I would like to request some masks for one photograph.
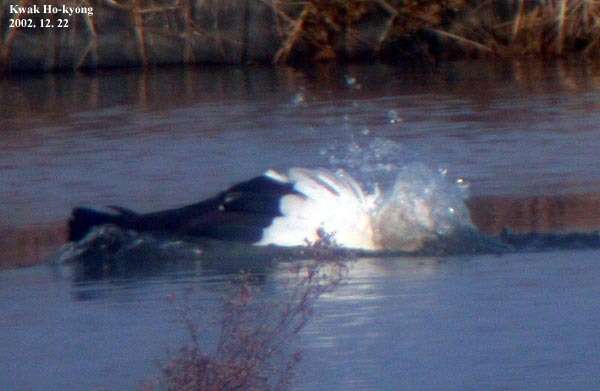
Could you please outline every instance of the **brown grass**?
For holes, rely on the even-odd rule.
[[[293,16],[287,10],[291,1],[277,0],[272,3],[284,26],[281,30],[282,44],[275,57],[275,62],[293,62],[299,59],[314,61],[349,59],[353,57],[353,45],[361,36],[361,26],[366,20],[388,15],[378,39],[369,43],[371,56],[408,58],[413,57],[415,48],[420,45],[424,47],[415,53],[426,58],[435,44],[434,40],[422,37],[427,33],[432,33],[446,42],[439,55],[446,57],[489,55],[509,58],[533,56],[545,58],[562,57],[580,53],[590,58],[596,55],[600,46],[600,2],[593,0],[486,0],[482,1],[456,0],[435,1],[421,0],[410,0],[399,2],[384,0],[309,0],[302,3],[302,9]],[[381,49],[386,46],[391,49],[382,54]]]
[[[487,0],[474,7],[462,18],[455,21],[449,31],[440,33],[455,41],[468,51],[494,55],[502,57],[514,57],[533,56],[547,58],[567,56],[576,53],[591,57],[597,54],[600,41],[600,2],[592,0],[556,0],[536,1],[516,0],[512,2],[504,2],[504,12],[498,11],[503,8],[501,1]]]
[[[81,67],[86,57],[89,56],[97,57],[97,47],[98,45],[96,25],[93,18],[86,14],[81,14],[84,28],[90,36],[89,44],[77,62],[76,68]],[[15,45],[18,34],[22,34],[29,29],[9,28],[6,34],[0,40],[0,69],[9,64],[11,55]],[[19,0],[11,4],[18,5],[24,7],[35,5],[52,5],[60,7],[64,5],[68,6],[79,7],[93,8],[99,3],[95,0],[48,0],[44,1],[34,0]],[[62,40],[58,38],[59,34],[53,34],[50,43],[53,47],[53,50],[45,50],[54,54],[47,61],[51,63],[51,68],[59,66],[58,54],[61,50]],[[11,18],[15,19],[32,18],[39,27],[40,19],[50,19],[52,23],[57,24],[57,19],[63,17],[51,14],[34,15],[26,14],[19,14]],[[0,32],[8,27],[0,25]],[[48,27],[47,31],[60,31]],[[2,10],[0,10],[0,19],[2,16]],[[73,20],[69,20],[69,23],[73,24]],[[38,30],[39,28],[30,30]]]
[[[439,1],[421,0],[410,0],[402,2],[394,2],[387,0],[311,0],[296,3],[290,0],[273,0],[272,5],[280,20],[280,32],[282,43],[274,58],[275,63],[303,61],[320,61],[345,60],[366,54],[371,57],[380,55],[384,45],[408,38],[415,39],[417,34],[427,28],[437,28],[445,24],[449,16],[466,6],[466,0],[443,0]],[[369,28],[376,30],[376,38],[367,37]],[[289,6],[292,4],[302,4],[300,11]],[[364,27],[374,20],[377,21],[374,26]]]
[[[123,29],[123,40],[133,37],[131,46],[133,62],[146,66],[163,62],[195,63],[200,61],[223,62],[244,62],[253,56],[247,52],[250,39],[248,34],[236,34],[230,21],[239,18],[238,31],[264,31],[268,47],[263,48],[265,54],[273,52],[273,63],[292,63],[382,58],[387,59],[431,59],[477,55],[489,55],[505,57],[537,56],[542,57],[564,57],[576,52],[591,58],[597,54],[600,43],[600,2],[593,0],[406,0],[249,0],[238,3],[210,0],[49,0],[43,4],[68,4],[92,7],[101,17],[82,15],[71,22],[78,27],[67,32],[49,31],[39,45],[54,45],[45,62],[48,69],[64,67],[60,54],[69,46],[81,45],[75,59],[67,64],[75,68],[93,67],[100,62],[98,49],[104,36],[113,28]],[[19,34],[32,34],[25,29],[10,29],[0,26],[4,33],[0,40],[0,65],[8,66]],[[116,10],[123,14],[118,27],[106,17]],[[264,17],[271,11],[272,19],[253,19],[248,17],[251,8]],[[21,5],[40,4],[38,0],[19,0]]]

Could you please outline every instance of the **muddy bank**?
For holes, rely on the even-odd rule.
[[[557,233],[588,232],[600,230],[600,194],[596,193],[531,197],[503,197],[497,196],[475,197],[469,200],[468,204],[473,222],[481,231],[494,236],[506,229],[519,233]],[[35,224],[22,227],[8,227],[0,228],[0,269],[31,266],[42,262],[67,241],[67,221],[57,221],[53,223]]]

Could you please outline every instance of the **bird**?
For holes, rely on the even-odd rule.
[[[177,208],[148,213],[138,213],[130,209],[118,206],[109,206],[110,212],[84,207],[75,207],[68,222],[70,242],[82,241],[96,226],[111,224],[123,229],[146,233],[157,233],[184,237],[203,238],[246,243],[256,246],[274,246],[289,247],[304,246],[318,241],[325,232],[337,246],[349,249],[376,251],[385,248],[385,241],[380,238],[375,212],[379,194],[367,194],[355,179],[342,170],[334,171],[322,168],[312,169],[296,167],[283,173],[270,169],[261,175],[234,185],[212,197],[193,204]]]

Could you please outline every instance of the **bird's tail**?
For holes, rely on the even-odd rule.
[[[137,216],[134,212],[118,207],[110,207],[120,213],[116,214],[103,212],[87,208],[78,207],[74,209],[69,220],[69,241],[77,241],[86,236],[93,227],[108,224],[113,224],[127,229],[131,224],[132,217]]]

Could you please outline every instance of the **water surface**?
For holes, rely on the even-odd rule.
[[[312,320],[293,344],[304,352],[294,385],[296,389],[436,389],[453,390],[476,389],[592,389],[598,386],[597,369],[600,362],[597,325],[600,320],[598,251],[578,251],[432,259],[361,259],[351,262],[346,284],[321,299]],[[209,314],[206,324],[219,313],[222,296],[232,287],[228,283],[234,276],[200,269],[121,279],[87,280],[59,274],[53,269],[39,267],[34,269],[7,271],[0,276],[2,327],[0,360],[3,364],[2,388],[7,389],[132,389],[139,381],[158,374],[158,364],[189,340],[175,304],[169,298],[185,298],[199,314]],[[288,264],[282,264],[263,279],[261,300],[276,300],[283,294],[278,269],[285,271]]]
[[[453,181],[460,177],[470,184],[470,194],[523,196],[590,193],[600,190],[597,154],[600,149],[600,93],[597,74],[590,68],[557,64],[509,64],[459,63],[428,69],[409,69],[380,65],[317,68],[307,71],[280,68],[171,68],[144,72],[114,71],[91,74],[16,75],[0,81],[0,216],[4,227],[63,220],[76,205],[121,205],[141,211],[172,207],[196,201],[269,168],[286,169],[293,166],[345,168],[367,186],[392,184],[398,169],[425,166]],[[442,390],[489,389],[594,389],[600,385],[597,375],[600,353],[598,328],[600,273],[598,250],[569,249],[492,255],[365,258],[350,262],[347,283],[318,303],[314,317],[294,344],[305,352],[293,387],[300,389],[438,389]],[[169,296],[187,297],[200,313],[218,317],[222,296],[235,287],[236,272],[250,263],[261,282],[260,300],[276,300],[285,293],[285,272],[292,262],[239,257],[234,260],[225,255],[219,260],[144,265],[124,273],[87,273],[75,264],[0,271],[0,389],[130,389],[157,373],[156,363],[188,340]]]
[[[378,153],[371,145],[378,140],[396,143],[383,162],[400,166],[413,160],[448,169],[452,177],[463,177],[472,183],[472,194],[517,195],[597,191],[600,180],[594,157],[599,148],[596,78],[579,68],[563,68],[559,65],[497,65],[472,63],[449,65],[439,69],[415,70],[378,65],[341,68],[318,68],[313,71],[263,68],[167,69],[142,73],[121,71],[94,74],[17,76],[0,81],[1,133],[0,145],[0,199],[0,214],[7,223],[19,224],[64,218],[72,207],[81,204],[101,205],[122,204],[142,211],[190,203],[234,183],[273,168],[330,166],[332,158],[345,164]]]

